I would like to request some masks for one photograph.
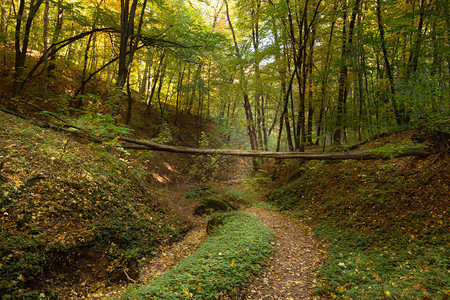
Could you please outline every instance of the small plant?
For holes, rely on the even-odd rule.
[[[246,190],[240,189],[231,188],[227,188],[220,191],[221,195],[233,202],[243,204],[247,204],[251,202],[255,196],[252,192]]]
[[[296,204],[302,200],[304,196],[303,186],[301,185],[302,181],[302,176],[296,180],[280,188],[269,193],[266,197],[267,201],[279,207],[280,209],[285,210],[293,208]]]
[[[0,140],[0,149],[10,144],[10,151],[6,157],[0,157],[0,222],[2,226],[0,232],[0,299],[47,299],[66,298],[60,292],[66,287],[75,285],[73,274],[81,271],[82,252],[89,249],[97,259],[89,270],[93,276],[100,274],[103,279],[112,281],[125,276],[124,268],[132,278],[136,278],[140,258],[151,256],[162,241],[176,241],[189,226],[186,222],[155,209],[152,193],[141,185],[140,179],[145,171],[129,167],[124,161],[113,156],[97,145],[80,145],[60,133],[43,130],[14,118],[2,119],[6,129],[2,133],[6,138]],[[19,133],[26,129],[27,139]],[[34,131],[32,136],[27,134]]]
[[[253,192],[264,190],[262,189],[271,183],[272,183],[272,178],[271,180],[270,176],[266,170],[259,170],[256,172],[251,176],[247,177],[244,181],[244,189]]]
[[[184,195],[186,198],[193,199],[201,201],[203,199],[211,196],[215,194],[214,193],[213,191],[210,187],[206,186],[201,185],[197,186],[193,186],[188,189]]]
[[[107,135],[105,136],[124,134],[128,134],[132,132],[132,129],[123,125],[122,126],[116,125],[115,119],[110,115],[97,113],[95,114],[89,114],[83,115],[79,118],[73,121],[76,126],[90,131],[93,135],[101,137]]]
[[[185,194],[185,198],[195,199],[201,203],[196,209],[195,213],[201,215],[207,212],[222,211],[222,212],[229,211],[236,209],[236,207],[229,202],[223,197],[219,197],[221,196],[215,192],[211,188],[204,186],[194,186],[189,189]]]
[[[171,130],[169,124],[164,120],[163,120],[160,126],[158,135],[157,136],[157,137],[152,139],[153,142],[160,144],[167,144],[172,142],[173,140],[173,138]]]
[[[410,241],[406,235],[402,237],[400,232],[388,234],[364,234],[333,228],[331,224],[323,224],[314,230],[319,237],[327,240],[329,244],[329,251],[327,263],[319,271],[321,279],[317,286],[317,293],[321,296],[344,299],[447,299],[449,293],[448,288],[449,283],[448,278],[448,249],[442,246],[423,246],[427,244],[426,239]]]
[[[253,207],[261,208],[270,211],[279,211],[280,209],[280,208],[268,202],[256,202],[251,205]]]

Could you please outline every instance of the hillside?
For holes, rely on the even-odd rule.
[[[449,295],[449,237],[450,178],[448,155],[443,151],[424,159],[414,158],[401,158],[373,161],[344,161],[304,162],[296,160],[286,161],[275,170],[275,166],[268,167],[267,174],[276,173],[265,200],[279,209],[306,221],[312,224],[316,235],[329,245],[327,262],[319,270],[320,281],[317,285],[317,294],[326,298],[355,299],[447,299]],[[362,149],[390,147],[407,143],[418,139],[435,149],[444,149],[449,138],[444,135],[419,135],[406,132],[399,132],[363,145]]]
[[[101,145],[89,144],[75,137],[38,127],[25,120],[0,112],[1,131],[0,136],[0,182],[1,186],[0,249],[2,260],[0,264],[0,294],[14,298],[33,297],[43,293],[50,298],[60,297],[72,291],[83,294],[84,287],[101,285],[131,276],[136,276],[140,258],[153,254],[160,244],[178,240],[192,225],[188,220],[166,210],[158,198],[157,186],[148,185],[157,182],[159,177],[137,162],[156,162],[152,157],[134,158],[118,153],[112,155]],[[163,172],[158,166],[165,166],[176,175],[164,175],[169,180],[186,175],[178,174],[160,155],[158,164],[147,164],[149,169]],[[173,168],[184,165],[177,161]]]

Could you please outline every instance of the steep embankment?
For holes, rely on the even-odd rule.
[[[319,271],[321,278],[317,288],[318,295],[332,298],[355,299],[384,299],[388,298],[417,299],[445,299],[449,297],[449,234],[450,230],[448,211],[450,200],[448,159],[444,153],[437,153],[429,158],[399,158],[390,160],[370,161],[311,162],[287,161],[277,171],[276,181],[278,188],[267,195],[267,200],[284,210],[315,224],[314,228],[316,235],[328,244],[329,251],[327,262]],[[366,148],[381,148],[386,150],[404,143],[411,143],[412,134],[399,133],[362,146]],[[439,149],[439,140],[445,144],[445,140],[439,138],[432,148]]]
[[[152,254],[161,243],[177,240],[190,227],[187,222],[162,210],[157,201],[157,195],[150,193],[143,180],[147,175],[146,171],[111,155],[102,147],[83,143],[73,137],[37,127],[16,117],[0,112],[0,184],[1,188],[0,201],[0,294],[6,297],[19,298],[27,296],[36,298],[41,296],[49,299],[71,295],[81,297],[84,293],[108,282],[129,276],[135,278],[140,257]]]

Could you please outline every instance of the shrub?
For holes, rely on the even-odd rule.
[[[201,203],[197,208],[195,213],[201,215],[207,212],[222,211],[220,212],[231,211],[237,208],[225,199],[226,198],[221,197],[209,187],[203,186],[194,186],[189,189],[185,194],[185,198],[195,199]]]

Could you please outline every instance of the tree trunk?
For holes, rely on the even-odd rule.
[[[45,0],[44,19],[44,36],[43,38],[44,52],[43,54],[45,62],[44,67],[45,72],[44,77],[44,95],[43,100],[46,101],[48,96],[49,73],[48,62],[48,28],[49,8],[49,0]]]
[[[288,111],[289,95],[291,94],[293,81],[296,73],[296,72],[295,68],[294,70],[291,77],[289,82],[287,92],[283,86],[283,90],[284,102],[282,115],[280,118],[280,128],[278,137],[277,142],[277,152],[280,151],[281,142],[281,138],[283,127],[283,122],[287,123],[286,124],[286,132],[289,149],[290,151],[294,151],[294,148],[291,136],[290,124],[289,123]]]
[[[341,141],[342,132],[346,133],[345,127],[342,121],[346,112],[346,107],[348,92],[348,64],[353,46],[353,36],[356,19],[359,9],[361,0],[356,0],[354,4],[353,3],[353,8],[349,26],[348,29],[348,38],[347,35],[347,1],[344,2],[343,17],[344,22],[343,25],[342,58],[342,65],[340,71],[339,81],[338,96],[338,102],[336,124],[336,128],[334,138],[334,142],[339,145]]]
[[[161,100],[161,91],[164,81],[166,73],[166,64],[164,64],[163,67],[160,78],[159,77],[158,91],[157,93],[158,105],[160,109],[160,115],[163,120],[164,116],[164,109]],[[170,82],[169,85],[170,87]]]
[[[252,150],[256,150],[257,148],[257,143],[255,131],[253,124],[253,118],[251,110],[251,103],[250,105],[248,94],[244,94],[244,105],[246,116],[247,122],[247,126],[248,134]]]
[[[150,93],[147,100],[147,107],[146,109],[147,113],[150,112],[151,107],[151,103],[156,89],[156,86],[159,80],[159,77],[161,73],[162,67],[164,63],[165,53],[164,49],[163,52],[161,54],[157,70],[154,73],[152,77],[152,84]]]
[[[257,142],[256,135],[254,127],[253,118],[249,98],[246,87],[246,81],[243,66],[240,66],[240,82],[243,96],[245,113],[247,122],[247,129],[252,150],[257,150]],[[229,8],[227,0],[225,0],[226,12],[227,19],[229,26],[230,30],[232,34],[234,44],[237,58],[240,59],[242,58],[239,48],[234,30],[229,13]],[[253,160],[253,165],[254,169],[258,169],[258,162],[255,160]]]
[[[183,70],[179,72],[178,79],[177,87],[176,104],[175,120],[174,122],[176,125],[178,121],[179,111],[179,103],[181,91],[183,84],[183,82],[186,66],[185,64],[183,67]]]
[[[312,28],[312,34],[310,42],[309,51],[308,74],[309,74],[308,79],[309,83],[308,88],[308,108],[307,129],[306,140],[307,144],[312,145],[313,143],[312,139],[313,125],[313,114],[314,116],[313,99],[313,62],[314,48],[315,40],[315,28]]]
[[[319,118],[317,130],[317,136],[318,138],[315,144],[319,144],[319,137],[324,134],[324,118],[325,104],[325,100],[327,93],[329,74],[328,70],[329,70],[332,58],[331,50],[331,46],[334,32],[335,21],[333,18],[331,25],[330,33],[327,46],[325,63],[324,64],[323,73],[321,81],[321,88],[320,97],[321,101],[319,114]],[[337,8],[337,4],[335,4],[335,11]]]
[[[397,124],[399,125],[403,124],[402,115],[399,109],[398,109],[395,97],[395,86],[394,81],[393,74],[388,56],[386,43],[385,39],[384,26],[382,21],[381,8],[381,0],[376,0],[377,7],[376,8],[377,17],[378,25],[380,36],[383,55],[386,71],[389,81],[391,93],[391,99]]]
[[[57,7],[57,17],[54,31],[53,33],[52,44],[56,44],[58,42],[59,36],[61,32],[63,23],[64,11],[63,0],[58,0]],[[56,67],[56,63],[55,62],[56,58],[56,54],[54,54],[50,56],[50,60],[48,66],[49,73],[49,77],[54,77],[54,72],[53,72]]]
[[[151,66],[150,59],[150,54],[149,56],[145,61],[145,66],[141,81],[140,82],[139,88],[139,92],[141,95],[145,95],[148,90],[148,85],[147,85]]]
[[[342,45],[341,54],[342,64],[340,70],[338,84],[338,94],[336,119],[334,135],[334,144],[341,144],[341,137],[343,129],[343,124],[342,124],[344,109],[346,103],[347,93],[347,74],[348,70],[347,63],[347,32],[346,34],[347,26],[347,5],[346,0],[344,3],[343,14]]]
[[[363,76],[366,73],[362,71],[365,70],[364,49],[364,45],[361,43],[362,39],[362,34],[360,30],[358,33],[358,52],[356,65],[358,70],[358,102],[359,106],[358,115],[358,141],[362,141],[363,137],[363,132],[364,110],[364,101],[365,101],[364,97]],[[358,19],[358,26],[362,25],[362,17],[360,12]]]
[[[267,132],[266,119],[265,104],[264,97],[262,97],[261,100],[262,100],[261,111],[261,124],[263,135],[263,144],[261,147],[262,150],[268,151],[268,136]]]
[[[40,7],[44,0],[35,0],[31,1],[28,16],[24,16],[25,4],[25,0],[19,0],[19,8],[16,16],[15,39],[15,69],[13,87],[13,96],[18,96],[20,93],[24,83],[23,74],[24,76],[24,69],[28,47],[32,24],[35,17]],[[22,21],[26,21],[25,26],[23,33],[23,40],[21,40],[22,28]]]
[[[117,80],[116,85],[119,91],[121,91],[126,82],[126,78],[128,75],[128,68],[127,55],[128,41],[132,36],[134,32],[134,21],[137,5],[138,0],[131,0],[133,1],[130,8],[130,0],[121,0],[121,17],[120,15],[121,32],[119,48],[119,67]]]
[[[410,74],[414,74],[417,72],[418,66],[418,62],[420,51],[422,40],[422,34],[424,20],[425,0],[421,0],[420,2],[419,13],[419,19],[416,37],[413,45],[410,54],[408,61],[407,75],[407,79],[412,75]]]
[[[133,100],[131,91],[130,86],[129,76],[128,75],[126,84],[127,90],[127,107],[125,120],[125,124],[128,125],[130,123],[132,115],[132,107],[134,100]]]

